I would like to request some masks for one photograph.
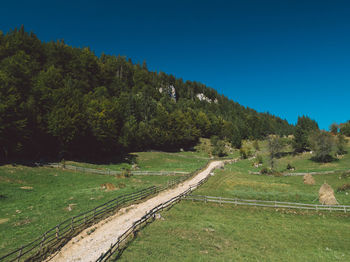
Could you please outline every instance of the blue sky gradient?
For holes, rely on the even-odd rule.
[[[134,61],[146,61],[150,70],[163,71],[184,79],[202,82],[243,105],[248,106],[262,112],[269,112],[286,119],[291,123],[295,123],[299,115],[307,115],[316,120],[322,128],[326,129],[334,122],[344,122],[349,120],[350,80],[350,1],[304,1],[272,0],[210,1],[203,0],[197,1],[185,0],[171,1],[105,1],[62,1],[9,1],[1,4],[0,29],[4,32],[24,24],[26,31],[33,31],[43,41],[62,39],[68,44],[78,47],[90,47],[98,56],[102,53],[128,56]]]

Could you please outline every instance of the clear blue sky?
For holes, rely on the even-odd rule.
[[[1,3],[0,30],[5,32],[23,24],[26,30],[35,32],[42,41],[64,39],[66,43],[79,47],[89,46],[98,56],[102,53],[126,55],[136,61],[146,61],[150,70],[163,71],[184,79],[202,82],[243,105],[248,106],[262,112],[270,112],[295,123],[298,115],[307,115],[316,120],[322,128],[327,129],[332,122],[344,122],[350,119],[350,1],[326,1],[288,0],[265,1],[261,0],[221,1],[192,0],[165,1],[125,1],[88,1],[8,1]]]

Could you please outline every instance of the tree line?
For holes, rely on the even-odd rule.
[[[252,109],[240,105],[199,82],[185,81],[172,75],[148,70],[146,63],[135,63],[126,57],[102,54],[99,58],[88,48],[76,48],[68,45],[62,40],[44,43],[34,33],[25,31],[23,27],[5,33],[0,32],[0,159],[5,160],[23,158],[38,159],[44,157],[99,159],[123,154],[130,151],[156,149],[165,150],[175,150],[192,147],[200,137],[210,137],[214,135],[227,140],[239,149],[242,139],[260,139],[270,134],[287,135],[294,132],[294,127],[284,120],[268,113],[259,113]],[[200,99],[199,94],[206,99]]]

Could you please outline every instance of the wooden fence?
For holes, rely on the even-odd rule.
[[[85,229],[107,217],[123,206],[134,201],[140,200],[172,187],[180,183],[198,173],[203,168],[199,168],[193,172],[180,176],[168,181],[166,185],[157,187],[153,186],[136,192],[123,195],[109,201],[90,210],[77,215],[64,221],[50,229],[30,243],[26,244],[7,254],[1,257],[0,256],[0,261],[38,261],[42,260],[54,252],[58,250],[72,238],[77,235]],[[205,168],[209,165],[209,161]]]
[[[43,166],[66,169],[71,170],[87,173],[91,173],[105,175],[120,175],[129,171],[121,171],[107,170],[88,168],[84,167],[80,167],[72,165],[65,165],[58,163],[51,163]],[[131,174],[136,175],[184,175],[189,174],[189,172],[175,171],[130,171]]]
[[[295,173],[282,173],[281,176],[303,176],[307,174],[316,175],[323,175],[339,173],[346,173],[346,174],[350,173],[350,170],[334,170],[332,171],[323,171],[313,172]],[[248,171],[249,174],[256,175],[273,176],[275,176],[272,174],[262,174],[259,172]]]
[[[284,202],[276,201],[256,200],[252,200],[232,198],[217,197],[213,196],[194,195],[190,195],[185,197],[186,200],[198,201],[207,202],[205,203],[212,202],[222,204],[226,204],[243,205],[248,206],[271,207],[276,208],[299,209],[307,210],[324,211],[338,211],[346,213],[350,211],[350,206],[346,205],[329,205],[307,204],[302,203]]]
[[[154,220],[157,213],[165,209],[170,207],[185,197],[189,194],[195,189],[207,181],[210,175],[201,180],[195,184],[190,186],[187,190],[175,197],[155,207],[138,220],[133,223],[122,235],[117,238],[115,243],[111,246],[109,250],[102,254],[95,262],[101,262],[110,260],[116,258],[125,247],[128,241],[133,238],[138,230],[144,225],[151,220]]]

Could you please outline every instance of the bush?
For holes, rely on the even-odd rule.
[[[256,159],[258,164],[263,164],[263,157],[261,155],[257,155]]]
[[[122,176],[126,177],[124,178],[128,178],[132,176],[133,176],[133,175],[130,170],[125,170],[122,172]]]
[[[348,183],[343,185],[339,187],[338,186],[337,192],[346,191],[350,190],[350,184]]]
[[[265,174],[268,175],[273,173],[274,172],[270,169],[266,167],[265,167],[261,169],[260,172],[261,174]]]
[[[288,162],[286,169],[289,170],[295,170],[295,167],[293,166],[289,163]]]
[[[240,155],[242,159],[247,159],[247,154],[245,149],[244,148],[240,148]]]
[[[328,133],[324,131],[316,131],[318,132],[313,132],[309,137],[311,148],[314,153],[314,155],[313,160],[319,162],[331,162],[333,159],[332,155],[331,157],[332,150],[335,144],[334,138]]]
[[[253,143],[253,147],[254,147],[256,151],[260,151],[260,149],[259,144],[257,140],[256,139]]]
[[[348,152],[345,149],[347,142],[347,140],[346,140],[344,135],[340,134],[337,135],[336,144],[337,152],[335,152],[339,155],[343,155]]]
[[[240,150],[240,155],[242,159],[246,159],[252,155],[251,150],[249,147],[245,147],[247,148],[242,147]]]
[[[226,156],[227,155],[225,151],[225,145],[224,141],[220,140],[218,141],[217,141],[213,148],[212,153],[214,155],[220,157]]]
[[[341,176],[341,178],[345,179],[350,177],[350,173],[346,172],[343,172]]]

